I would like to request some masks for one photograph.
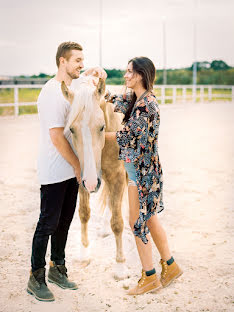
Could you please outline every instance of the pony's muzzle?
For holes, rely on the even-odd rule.
[[[98,191],[101,185],[101,180],[98,176],[98,180],[97,178],[98,182],[97,185],[94,191],[94,193]]]
[[[84,180],[82,180],[82,184],[85,189],[89,192],[92,193],[96,193],[99,189],[101,185],[101,180],[98,176],[97,180],[97,184],[94,190],[93,191],[89,191],[85,184],[86,181]]]

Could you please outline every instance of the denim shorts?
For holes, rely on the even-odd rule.
[[[128,174],[128,180],[129,178],[128,186],[137,186],[136,181],[137,183],[136,178],[136,171],[133,163],[130,163],[124,162],[124,166],[126,171]]]

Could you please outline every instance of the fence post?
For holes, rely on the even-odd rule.
[[[209,101],[212,100],[212,88],[210,85],[208,88],[208,99]]]
[[[196,85],[193,85],[193,101],[195,104],[196,100],[196,96],[197,90]]]
[[[18,96],[18,86],[14,86],[14,100],[15,116],[18,116],[19,114],[19,105],[18,107],[19,102],[18,99],[19,101]]]
[[[165,87],[163,84],[161,87],[161,104],[165,104]]]
[[[176,103],[176,91],[177,93],[176,87],[173,87],[173,101],[172,102],[173,104]]]
[[[182,95],[183,99],[183,102],[187,101],[186,100],[186,87],[183,87]]]
[[[204,88],[202,85],[200,88],[200,102],[203,102],[204,100]]]

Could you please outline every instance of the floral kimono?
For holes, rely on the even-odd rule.
[[[119,159],[133,163],[136,171],[136,176],[140,207],[139,217],[134,226],[134,234],[142,239],[145,244],[148,242],[146,235],[150,232],[145,222],[156,212],[160,212],[164,209],[163,204],[163,175],[158,153],[158,135],[160,120],[160,113],[155,95],[151,92],[139,101],[135,103],[131,114],[129,120],[125,123],[124,128],[116,133],[116,137],[120,148],[119,155]],[[127,93],[128,94],[122,95],[114,96],[112,101],[115,106],[115,112],[120,112],[125,114],[131,102],[131,95]]]

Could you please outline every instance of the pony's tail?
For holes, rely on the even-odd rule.
[[[110,193],[110,191],[107,184],[103,179],[102,182],[102,186],[100,190],[100,195],[98,200],[100,205],[100,213],[103,215],[104,212],[106,207],[108,204],[107,200],[108,200]],[[125,175],[124,191],[122,201],[122,207],[123,205],[123,204],[127,203],[128,206],[128,178],[127,171]]]
[[[100,208],[100,212],[103,216],[103,214],[107,205],[107,201],[109,197],[110,192],[107,184],[103,179],[102,181],[102,186],[101,193],[99,199]]]

